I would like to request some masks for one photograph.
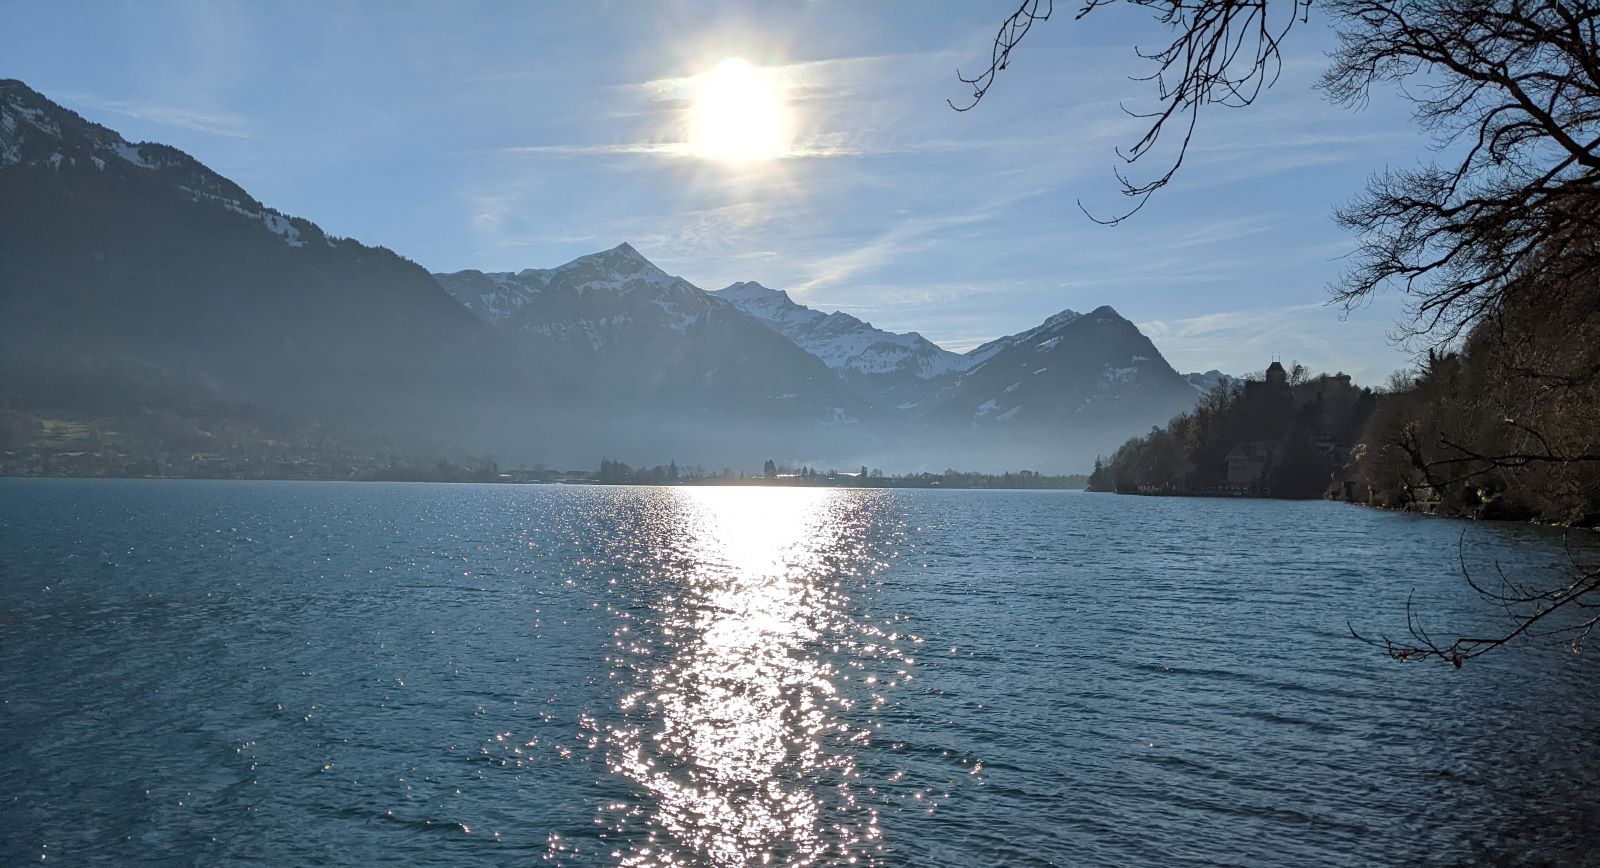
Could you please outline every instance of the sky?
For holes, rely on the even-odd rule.
[[[748,2],[166,2],[0,0],[0,31],[10,34],[0,71],[134,141],[164,141],[185,150],[278,210],[314,221],[330,233],[388,247],[434,271],[546,268],[627,241],[663,268],[709,290],[753,279],[818,309],[843,310],[891,331],[913,330],[957,352],[1034,325],[1057,311],[1110,305],[1138,324],[1179,371],[1260,372],[1274,357],[1376,383],[1411,357],[1390,341],[1400,301],[1388,295],[1350,313],[1326,301],[1355,241],[1332,222],[1332,208],[1352,198],[1375,170],[1427,160],[1427,140],[1410,125],[1404,103],[1384,92],[1358,111],[1328,104],[1312,87],[1334,39],[1318,18],[1291,33],[1279,82],[1250,108],[1206,113],[1181,174],[1130,221],[1108,228],[1085,217],[1124,209],[1112,172],[1144,128],[1118,107],[1150,108],[1154,93],[1133,48],[1158,44],[1166,31],[1139,9],[1111,7],[1074,21],[1071,0],[1034,28],[984,102],[965,114],[947,106],[968,94],[956,72],[984,67],[996,28],[1017,0]],[[762,89],[785,108],[780,157],[726,161],[696,145],[706,85],[729,57],[747,61]],[[1140,179],[1159,169],[1153,159],[1128,169]]]

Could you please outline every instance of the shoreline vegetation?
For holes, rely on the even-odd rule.
[[[1303,366],[1274,362],[1264,373],[1215,387],[1195,408],[1096,461],[1089,490],[1143,495],[1323,498],[1382,508],[1472,519],[1523,521],[1579,528],[1600,528],[1600,308],[1595,308],[1593,292],[1564,292],[1560,286],[1524,299],[1504,302],[1494,316],[1481,320],[1452,351],[1430,351],[1417,371],[1395,373],[1382,389],[1359,388],[1344,374],[1310,376]]]
[[[1275,360],[1263,373],[1217,385],[1201,399],[1194,410],[1143,436],[1132,438],[1108,458],[1097,458],[1088,488],[1093,491],[1148,495],[1363,500],[1349,467],[1359,457],[1362,434],[1381,397],[1371,389],[1359,387],[1344,373],[1310,376],[1301,364],[1287,368]]]

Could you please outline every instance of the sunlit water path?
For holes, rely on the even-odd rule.
[[[1498,627],[1456,573],[1463,529],[1468,565],[1556,575],[1566,557],[1559,534],[1538,528],[1468,525],[1318,503],[1169,500],[1045,492],[949,492],[0,480],[0,864],[45,863],[748,865],[1583,863],[1600,859],[1600,721],[1595,654],[1522,646],[1454,670],[1392,663],[1348,634],[1348,628],[1400,630],[1408,594],[1438,629]]]

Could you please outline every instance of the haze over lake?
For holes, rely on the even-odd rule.
[[[1348,628],[1401,631],[1407,595],[1441,628],[1500,627],[1454,571],[1460,540],[1469,566],[1560,576],[1562,535],[1533,527],[1457,523],[1319,502],[1134,498],[1076,493],[0,479],[0,824],[0,863],[362,863],[615,865],[809,863],[908,865],[1579,862],[1591,857],[1583,836],[1599,817],[1595,658],[1543,644],[1512,647],[1473,663],[1470,679],[1444,667],[1398,665],[1349,637]]]

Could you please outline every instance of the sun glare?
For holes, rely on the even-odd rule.
[[[778,89],[758,69],[742,59],[728,58],[701,77],[701,84],[691,116],[691,142],[696,156],[729,161],[750,161],[769,160],[782,156],[789,148],[791,133],[790,113]]]

